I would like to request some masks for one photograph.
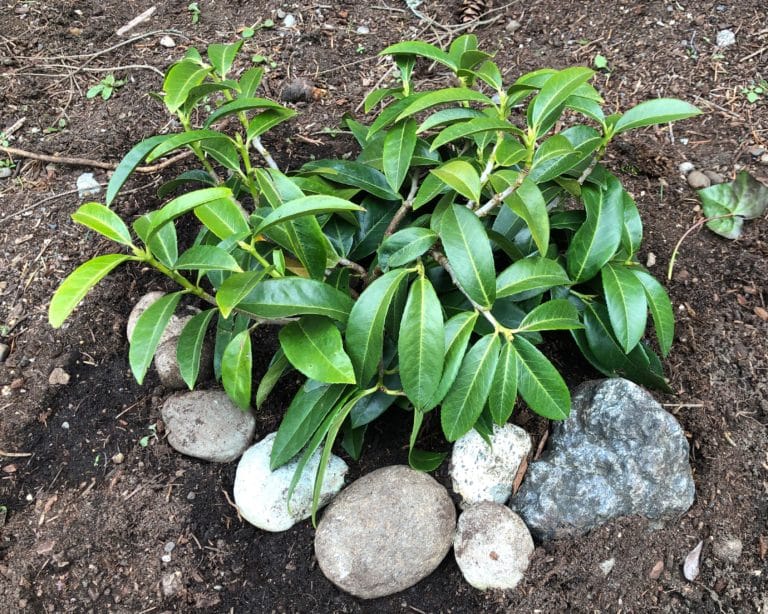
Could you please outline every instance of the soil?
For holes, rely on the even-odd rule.
[[[208,464],[178,455],[166,444],[158,409],[167,393],[152,374],[141,387],[130,377],[124,328],[132,304],[145,292],[165,286],[152,271],[128,267],[99,285],[62,329],[47,325],[47,304],[57,285],[78,263],[111,247],[73,224],[69,217],[78,205],[74,181],[86,169],[16,158],[12,178],[0,180],[0,339],[11,351],[0,369],[0,506],[0,610],[4,612],[609,612],[768,612],[768,358],[765,351],[768,255],[766,218],[746,222],[743,237],[733,242],[701,229],[684,242],[669,288],[678,316],[676,342],[666,367],[675,394],[656,396],[680,421],[690,442],[697,498],[689,512],[661,527],[639,518],[618,519],[583,537],[538,544],[525,580],[513,591],[481,593],[466,585],[451,555],[426,580],[399,594],[366,603],[342,593],[324,578],[313,556],[313,529],[307,521],[284,533],[268,534],[241,521],[229,500],[236,464]],[[267,94],[277,96],[292,78],[307,78],[326,93],[321,99],[296,104],[300,116],[265,139],[283,168],[294,168],[309,158],[354,152],[352,138],[335,132],[344,113],[360,114],[360,101],[386,74],[389,64],[375,54],[388,43],[419,37],[445,44],[450,33],[416,17],[402,1],[306,3],[200,1],[200,22],[194,25],[186,3],[158,3],[156,14],[121,38],[114,31],[151,5],[147,2],[7,1],[0,12],[0,131],[24,120],[13,133],[10,145],[43,153],[117,162],[138,139],[174,127],[149,93],[161,89],[160,74],[187,46],[235,40],[239,29],[270,18],[279,27],[259,30],[244,44],[248,54],[262,54],[275,63],[266,80]],[[611,108],[624,109],[649,97],[676,96],[700,105],[706,115],[673,126],[643,130],[621,139],[609,162],[636,198],[646,227],[642,258],[656,259],[650,270],[663,279],[675,243],[701,216],[697,198],[677,169],[683,160],[730,177],[742,167],[767,183],[768,169],[749,150],[768,146],[768,95],[750,104],[741,89],[768,77],[768,24],[764,0],[727,3],[574,1],[509,2],[497,1],[472,28],[485,48],[494,49],[507,78],[544,66],[590,65],[599,52],[609,63],[595,80]],[[407,428],[394,412],[371,430],[361,462],[351,462],[351,480],[383,464],[406,463]],[[158,204],[153,188],[180,170],[133,178],[115,209],[129,220]],[[596,376],[562,339],[551,347],[571,386]],[[461,23],[461,0],[426,0],[418,10],[445,25]],[[289,384],[258,413],[258,436],[274,430],[293,390]],[[85,98],[86,90],[109,72],[128,81],[107,100]],[[687,554],[702,539],[704,543],[700,578],[687,582],[680,569]],[[730,561],[716,557],[714,544],[725,539],[740,539],[744,550]],[[514,419],[540,435],[546,426],[522,408]],[[267,334],[257,341],[262,372],[276,341]],[[734,46],[715,48],[716,34],[727,27],[737,35]],[[297,17],[294,28],[282,29],[278,8]],[[440,70],[420,67],[419,79],[443,80]],[[69,375],[68,383],[48,383],[57,366]],[[169,50],[158,43],[166,33],[178,44]],[[610,558],[616,563],[607,576],[598,565]],[[161,559],[174,542],[169,563]],[[435,477],[446,483],[444,467]]]

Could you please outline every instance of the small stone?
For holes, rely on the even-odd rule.
[[[11,177],[13,173],[12,169],[8,167],[0,167],[0,179],[5,179]]]
[[[70,376],[65,370],[60,367],[55,367],[51,372],[48,380],[50,385],[66,385],[70,380]]]
[[[286,28],[291,28],[295,26],[296,24],[296,19],[294,15],[289,13],[283,18],[283,26]]]
[[[688,161],[683,161],[685,162],[680,163],[679,168],[680,173],[684,175],[687,175],[695,169],[694,164]]]
[[[174,40],[171,36],[167,35],[165,35],[160,39],[159,44],[164,47],[167,48],[172,48],[176,46],[176,44]]]
[[[709,177],[702,172],[697,170],[694,170],[689,173],[687,177],[687,181],[690,187],[697,190],[706,188],[710,186],[711,184]]]
[[[599,567],[604,576],[608,576],[614,568],[615,564],[615,558],[611,558],[600,562]]]
[[[69,430],[70,429],[70,425],[69,422],[65,421],[61,423],[61,428],[65,430]]]
[[[7,344],[3,343],[0,343],[0,363],[6,362],[5,361],[10,353],[10,348]]]
[[[255,428],[255,420],[251,411],[243,411],[232,402],[224,391],[216,390],[207,390],[182,393],[168,398],[163,405],[161,413],[168,434],[167,441],[176,450],[189,456],[213,462],[230,462],[237,459],[250,444]]]
[[[721,184],[726,182],[726,178],[722,174],[712,171],[706,170],[704,173],[710,181],[711,185]]]
[[[179,593],[183,587],[181,571],[173,571],[175,572],[163,576],[161,582],[162,594],[166,597],[171,597]]]
[[[534,545],[530,533],[520,517],[505,506],[487,501],[469,507],[459,517],[456,535],[454,541],[454,551],[457,563],[466,581],[478,590],[497,589],[513,589],[520,581],[529,565],[530,558],[534,550]]]
[[[652,267],[656,264],[657,260],[656,256],[653,252],[649,252],[647,256],[646,265],[647,269]]]
[[[286,14],[284,10],[280,8],[278,8],[276,12],[276,17],[279,19],[284,19],[286,16]]]
[[[178,336],[164,340],[159,344],[154,357],[154,365],[163,386],[172,390],[181,390],[186,389],[187,385],[181,375],[177,356]],[[210,378],[213,372],[213,364],[214,346],[211,340],[207,339],[203,343],[200,359],[200,370],[198,375],[197,382],[201,382]],[[192,317],[178,318],[178,323],[182,329]]]
[[[764,165],[768,165],[768,152],[766,152],[761,155],[759,159],[759,162]]]
[[[649,571],[648,577],[653,580],[657,580],[661,575],[664,569],[664,564],[663,560],[658,560],[654,565],[650,572]]]
[[[356,29],[356,33],[360,35],[366,35],[370,34],[370,30],[367,26],[363,25],[361,25]]]
[[[731,537],[724,537],[715,540],[712,546],[712,551],[715,557],[723,561],[735,564],[738,562],[741,557],[743,549],[743,544],[740,539]]]
[[[82,173],[77,179],[76,184],[78,191],[79,198],[84,199],[98,195],[101,191],[101,187],[98,182],[94,177],[93,173]]]
[[[517,20],[513,19],[509,21],[508,22],[505,27],[506,31],[510,33],[514,33],[522,27],[522,24]]]
[[[765,148],[761,146],[754,146],[750,147],[748,151],[751,156],[756,158],[760,157],[764,152],[765,154]]]
[[[196,498],[196,493],[194,492],[189,492],[187,495],[187,500],[192,501]]]
[[[725,29],[718,32],[716,39],[716,45],[721,48],[725,48],[734,45],[736,42],[736,37],[734,32],[728,29]]]
[[[463,498],[462,507],[483,501],[491,501],[502,504],[509,498],[519,466],[532,449],[529,435],[520,427],[510,424],[500,427],[495,424],[490,447],[476,430],[472,430],[455,442],[452,454],[450,469],[453,490]]]
[[[396,593],[412,586],[435,570],[450,549],[456,523],[455,509],[447,490],[429,475],[406,466],[390,466],[373,471],[349,485],[325,511],[315,534],[315,554],[321,570],[329,580],[343,590],[359,598],[371,599]]]
[[[166,563],[170,563],[172,560],[172,556],[169,554],[165,554],[160,557],[162,562],[168,564]]]
[[[164,551],[169,554],[174,550],[176,546],[175,542],[169,541],[171,542],[167,542],[164,546]]]
[[[124,462],[125,458],[123,453],[119,452],[112,456],[111,461],[115,464],[121,464]]]
[[[285,531],[311,515],[314,480],[320,462],[321,450],[316,450],[305,467],[289,502],[288,492],[298,464],[297,458],[273,471],[270,467],[270,456],[277,433],[271,433],[244,453],[238,464],[234,484],[234,500],[243,518],[258,528],[274,532]],[[323,507],[341,490],[348,467],[341,458],[332,454],[324,476],[319,504]]]

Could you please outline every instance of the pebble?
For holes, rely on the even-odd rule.
[[[695,169],[694,164],[688,161],[683,161],[685,162],[680,163],[679,168],[680,173],[684,175],[687,175]]]
[[[112,456],[111,461],[115,464],[121,464],[123,463],[125,458],[123,453],[119,452]]]
[[[294,27],[296,23],[296,19],[294,15],[289,13],[283,18],[283,26],[286,28],[290,28]]]
[[[728,29],[725,29],[718,32],[716,39],[716,45],[721,48],[729,47],[736,43],[736,37],[734,32]]]
[[[176,546],[175,542],[171,541],[167,542],[164,546],[164,551],[169,554],[174,550]]]
[[[276,17],[279,19],[283,19],[286,17],[286,13],[285,12],[283,9],[279,8],[276,12]]]
[[[694,170],[689,173],[687,177],[687,181],[690,187],[694,189],[703,189],[709,187],[711,184],[709,177],[702,172],[697,170]]]
[[[0,168],[0,179],[5,179],[11,177],[13,173],[12,169],[8,167],[4,167]]]
[[[196,498],[196,493],[194,492],[189,492],[187,495],[187,500],[192,501]]]
[[[615,558],[611,558],[600,562],[599,567],[602,572],[604,576],[608,576],[614,568],[615,564]]]
[[[172,560],[172,556],[169,554],[165,554],[160,557],[162,562],[165,563],[170,563]]]
[[[761,146],[752,146],[748,151],[751,156],[756,158],[761,156],[765,152],[765,148]]]
[[[726,182],[726,178],[722,174],[712,171],[706,170],[704,173],[710,181],[712,185],[721,184]]]
[[[172,573],[162,576],[161,585],[163,596],[167,597],[171,597],[180,592],[183,587],[180,571],[175,571]]]
[[[653,252],[649,252],[647,256],[646,265],[647,269],[652,267],[656,264],[657,260],[656,256]]]
[[[768,165],[768,152],[764,153],[763,153],[759,159],[760,163],[764,165]]]
[[[521,462],[526,458],[532,448],[529,435],[520,427],[510,424],[502,426],[494,425],[490,446],[474,429],[456,441],[453,448],[450,469],[453,490],[463,498],[462,506],[485,501],[491,501],[501,504],[505,503],[512,491],[514,481]]]
[[[70,376],[65,370],[60,367],[55,367],[51,372],[48,380],[50,385],[66,385],[70,380]]]
[[[0,363],[6,362],[5,361],[10,353],[10,348],[7,344],[3,343],[0,343]]]
[[[497,589],[512,589],[516,587],[529,565],[534,546],[530,532],[520,517],[505,506],[491,502],[484,502],[470,507],[460,515],[454,542],[454,552],[457,563],[466,581],[478,590]]]
[[[98,182],[94,177],[93,173],[83,173],[77,178],[76,185],[80,200],[98,195],[101,191],[101,187]]]
[[[270,456],[277,433],[271,433],[244,453],[238,464],[234,484],[234,499],[242,517],[256,527],[273,532],[285,531],[311,515],[314,481],[320,462],[321,450],[317,449],[306,465],[296,486],[289,504],[288,491],[298,465],[298,457],[274,471],[270,469]],[[348,467],[342,459],[332,454],[328,464],[322,486],[319,503],[322,508],[341,490]]]
[[[712,546],[712,551],[715,557],[723,561],[736,564],[741,557],[743,549],[743,543],[739,538],[727,537],[725,538],[720,538],[715,540]]]
[[[61,425],[61,428],[65,430],[69,430],[70,429],[70,425],[67,421],[63,421]]]
[[[212,462],[230,462],[238,459],[251,442],[255,428],[255,420],[251,411],[243,411],[232,402],[223,390],[206,390],[181,393],[168,398],[160,410],[168,434],[167,441],[175,449],[183,454]]]
[[[523,25],[518,20],[512,19],[507,23],[505,27],[507,32],[513,33],[520,29]]]
[[[159,44],[164,47],[167,48],[172,48],[176,46],[176,44],[174,40],[171,36],[165,35],[160,39]]]
[[[356,29],[356,33],[360,35],[366,35],[370,34],[370,30],[367,26],[361,25]]]
[[[389,466],[374,471],[362,477],[344,489],[323,514],[315,535],[315,553],[320,569],[330,581],[343,590],[359,598],[371,599],[396,593],[414,585],[437,568],[450,549],[456,524],[455,507],[446,489],[430,476],[406,466]]]

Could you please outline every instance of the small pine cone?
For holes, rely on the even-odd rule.
[[[462,0],[461,17],[461,22],[466,23],[480,19],[490,7],[490,0]]]

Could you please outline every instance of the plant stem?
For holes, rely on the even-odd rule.
[[[528,172],[526,170],[520,172],[514,183],[501,192],[496,194],[481,207],[474,212],[479,217],[483,217],[487,215],[507,198],[513,194],[519,187],[527,176]]]
[[[731,218],[737,214],[731,213],[723,215],[705,218],[698,221],[689,228],[682,236],[676,244],[672,252],[668,269],[668,280],[671,280],[674,266],[678,253],[683,242],[692,232],[710,221]]]
[[[253,138],[251,142],[253,146],[258,152],[262,157],[266,163],[269,167],[275,170],[279,170],[278,166],[269,152],[263,145],[261,141],[259,136]]]
[[[361,265],[345,258],[339,258],[338,263],[345,267],[349,268],[357,272],[360,276],[364,278],[368,275],[368,271]]]
[[[258,252],[253,245],[242,241],[238,241],[238,246],[256,259],[263,267],[269,271],[269,275],[273,278],[280,278],[284,276],[278,271],[260,254]]]
[[[418,182],[419,178],[419,174],[414,172],[411,178],[411,186],[408,196],[404,199],[402,204],[390,222],[384,233],[384,238],[391,236],[396,230],[404,218],[411,209],[419,186]]]

